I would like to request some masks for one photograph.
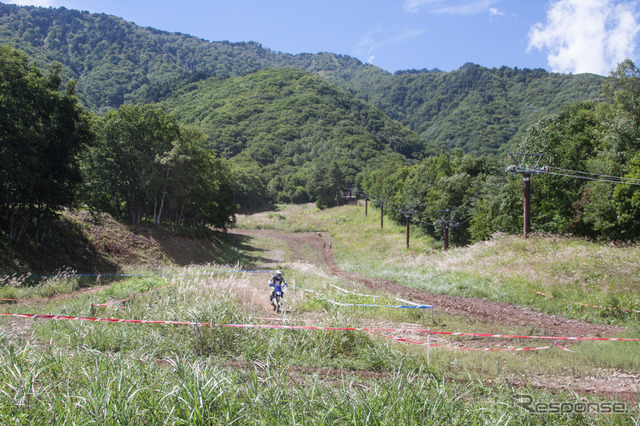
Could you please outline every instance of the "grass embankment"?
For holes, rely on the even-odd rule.
[[[201,226],[177,228],[147,224],[132,226],[115,220],[107,214],[94,214],[84,211],[64,211],[49,225],[44,240],[36,241],[26,235],[18,242],[11,242],[0,237],[0,274],[22,276],[28,273],[35,275],[57,275],[62,272],[93,273],[103,274],[143,269],[200,264],[213,262],[233,264],[246,261],[250,257],[242,251],[242,239]]]

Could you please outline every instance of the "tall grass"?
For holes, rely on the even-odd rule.
[[[0,361],[5,367],[0,372],[3,387],[0,393],[0,420],[4,424],[173,424],[414,424],[504,424],[515,423],[538,424],[592,424],[628,422],[634,419],[628,415],[539,415],[530,413],[515,404],[514,394],[530,393],[540,402],[561,401],[576,401],[571,395],[547,395],[528,388],[516,390],[507,386],[487,386],[475,381],[462,384],[439,378],[418,368],[406,371],[397,370],[371,378],[351,374],[325,375],[296,369],[280,364],[253,362],[241,368],[227,367],[208,357],[196,359],[174,356],[156,360],[143,360],[118,354],[106,354],[77,348],[73,351],[53,349],[46,352],[28,344],[18,345],[3,340],[0,346]]]

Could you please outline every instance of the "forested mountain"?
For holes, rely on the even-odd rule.
[[[80,99],[94,112],[108,107],[115,108],[126,102],[133,103],[148,95],[149,91],[156,90],[194,73],[198,73],[223,79],[271,67],[295,67],[338,79],[349,79],[356,68],[364,66],[357,59],[329,54],[309,55],[291,55],[273,52],[257,43],[210,42],[184,34],[163,32],[150,28],[143,28],[117,17],[73,10],[14,6],[0,3],[0,42],[22,50],[37,61],[38,65],[45,68],[52,62],[57,61],[63,64],[64,76],[78,80],[77,92]]]
[[[211,78],[222,80],[268,68],[295,68],[310,72],[372,104],[437,146],[447,149],[458,148],[474,154],[496,154],[516,145],[530,124],[572,102],[600,97],[603,77],[591,75],[559,75],[540,70],[502,68],[489,69],[470,63],[451,73],[435,71],[405,71],[394,75],[350,57],[328,53],[293,55],[271,51],[254,42],[241,43],[211,42],[182,34],[162,32],[151,28],[143,28],[113,16],[71,10],[38,8],[0,4],[0,42],[23,50],[41,66],[45,68],[53,61],[63,63],[62,75],[64,79],[74,78],[78,81],[76,92],[81,101],[92,111],[99,112],[128,103],[157,101],[165,99],[167,105],[172,104],[167,98],[186,83]]]
[[[420,159],[427,153],[434,153],[436,149],[428,149],[419,136],[403,127],[380,111],[351,95],[337,89],[313,74],[293,69],[267,69],[246,75],[222,80],[211,78],[185,86],[160,104],[166,110],[171,111],[181,122],[196,125],[208,134],[210,142],[220,155],[229,158],[244,171],[252,170],[268,184],[270,191],[282,201],[301,202],[332,195],[325,191],[331,187],[336,191],[357,181],[360,173],[387,163],[403,164],[406,158]]]
[[[392,76],[374,74],[367,76],[362,74],[351,82],[355,94],[369,102],[436,145],[450,151],[459,147],[470,154],[496,154],[515,147],[523,138],[528,127],[550,113],[559,111],[566,105],[585,99],[597,99],[601,97],[604,77],[589,74],[571,75],[549,73],[541,69],[513,69],[505,67],[491,69],[468,63],[458,70],[448,73],[439,71],[415,72],[402,72]]]

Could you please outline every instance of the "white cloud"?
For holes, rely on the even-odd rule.
[[[489,11],[490,15],[495,16],[505,16],[505,13],[496,8],[490,8]]]
[[[636,2],[621,2],[617,4],[612,0],[554,0],[548,9],[546,23],[537,23],[531,27],[529,34],[529,50],[534,48],[546,51],[549,65],[553,71],[567,73],[580,73],[587,72],[606,75],[625,59],[633,57],[636,49],[636,39],[640,29],[640,25],[636,11]]]
[[[485,12],[494,4],[499,0],[405,0],[403,7],[406,11],[413,13],[417,13],[423,10],[429,13],[437,14],[460,15],[473,15]]]
[[[404,43],[418,37],[423,34],[425,30],[409,28],[401,30],[392,34],[388,34],[384,29],[379,28],[363,36],[354,51],[354,56],[359,57],[367,57],[367,63],[371,63],[375,58],[374,52],[384,48]]]

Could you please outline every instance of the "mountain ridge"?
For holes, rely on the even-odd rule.
[[[457,148],[473,154],[502,154],[518,145],[529,125],[573,102],[601,98],[601,85],[607,78],[588,74],[573,75],[553,74],[541,69],[489,68],[469,63],[450,73],[437,70],[406,70],[393,74],[349,56],[325,52],[293,54],[272,51],[256,42],[214,42],[188,35],[141,27],[117,17],[62,8],[24,7],[0,3],[0,42],[24,50],[43,67],[57,60],[63,64],[63,78],[77,80],[77,95],[90,111],[101,113],[124,104],[154,101],[154,96],[163,91],[170,95],[175,85],[197,74],[204,78],[224,79],[248,74],[266,68],[296,68],[316,75],[339,88],[369,103],[440,148],[450,151]]]

